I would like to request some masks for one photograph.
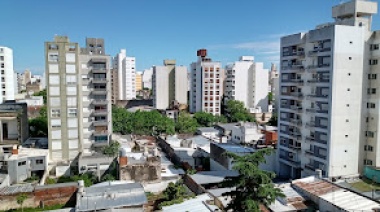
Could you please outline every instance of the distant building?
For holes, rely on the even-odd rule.
[[[176,66],[176,60],[164,60],[164,66],[153,66],[152,86],[153,98],[153,104],[156,109],[160,109],[164,110],[169,108],[173,101],[177,102],[181,105],[187,105],[187,68],[183,66]]]
[[[208,58],[206,49],[201,49],[197,51],[198,60],[190,65],[190,70],[191,74],[190,79],[191,84],[190,87],[190,94],[189,111],[193,113],[201,111],[211,113],[215,115],[221,115],[221,104],[223,93],[224,70],[222,68],[220,62],[215,62]]]
[[[4,101],[5,100],[14,100],[15,92],[15,84],[13,64],[13,50],[7,47],[1,46],[0,47],[0,75],[1,79],[0,94],[0,103]]]
[[[126,51],[127,50],[123,49],[113,58],[113,71],[114,69],[113,75],[114,83],[116,83],[117,89],[117,94],[114,95],[117,101],[118,100],[129,100],[136,99],[136,72],[135,68],[136,66],[135,57],[129,57],[126,55]]]
[[[143,89],[142,74],[143,73],[137,72],[136,73],[135,78],[136,92],[139,91],[141,91]]]
[[[226,65],[226,74],[227,74],[225,86],[226,86],[224,93],[225,95],[225,104],[230,100],[235,100],[243,102],[243,103],[246,108],[258,113],[268,112],[268,70],[264,68],[264,64],[259,62],[254,61],[254,56],[242,56],[239,61],[237,61],[230,65]]]
[[[142,82],[143,80],[143,88],[153,89],[152,88],[152,82],[153,68],[148,69],[144,70],[143,75]]]

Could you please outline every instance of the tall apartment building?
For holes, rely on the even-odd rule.
[[[0,75],[1,79],[0,94],[0,103],[1,103],[6,100],[14,100],[15,96],[15,84],[13,64],[13,50],[7,47],[1,46],[0,47]]]
[[[135,76],[135,90],[137,91],[141,91],[143,88],[142,78],[142,74],[141,72],[137,72]]]
[[[197,51],[198,61],[191,64],[190,66],[191,70],[190,83],[190,94],[189,111],[192,113],[202,111],[214,114],[215,115],[220,115],[221,111],[221,104],[223,92],[224,71],[221,66],[221,62],[215,62],[208,58],[206,49],[201,49]]]
[[[264,68],[263,63],[255,62],[253,56],[242,56],[239,61],[237,61],[232,64],[226,66],[226,72],[227,76],[225,82],[225,92],[224,90],[225,97],[224,99],[226,102],[230,100],[237,100],[243,102],[246,108],[255,113],[268,112],[268,70]]]
[[[164,66],[153,66],[152,84],[153,96],[153,106],[157,109],[168,109],[172,102],[176,101],[180,104],[187,105],[187,95],[188,97],[187,89],[188,85],[187,76],[187,68],[184,66],[176,66],[176,60],[164,60]]]
[[[56,36],[52,42],[45,42],[45,55],[47,83],[48,132],[50,156],[54,161],[63,161],[72,160],[77,157],[78,153],[89,154],[93,151],[105,145],[110,141],[112,132],[111,101],[110,68],[110,57],[105,54],[103,39],[90,38],[86,38],[86,47],[80,49],[78,43],[70,42],[68,36]]]
[[[376,93],[378,86],[376,81],[377,59],[380,55],[378,51],[380,41],[379,32],[371,32],[371,25],[372,15],[377,13],[377,2],[355,0],[333,7],[332,15],[336,22],[320,25],[306,33],[302,33],[281,37],[280,105],[279,110],[279,176],[297,178],[314,174],[316,169],[322,170],[323,175],[328,177],[354,175],[362,171],[363,165],[379,165],[379,160],[380,147],[376,132],[379,126],[379,97]]]
[[[135,57],[127,57],[125,48],[124,50],[123,48],[113,59],[113,69],[118,71],[116,73],[118,81],[117,82],[117,86],[118,90],[116,99],[119,100],[127,100],[136,99],[136,87],[135,80],[136,76],[135,63]]]

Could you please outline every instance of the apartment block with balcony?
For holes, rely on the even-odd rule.
[[[253,56],[242,56],[239,61],[237,61],[230,65],[226,65],[226,78],[224,94],[225,96],[225,103],[230,100],[237,100],[243,102],[246,108],[252,111],[260,113],[268,112],[268,103],[269,81],[268,76],[269,78],[268,70],[263,68],[263,63],[255,62]]]
[[[70,42],[68,36],[56,36],[52,42],[45,42],[45,49],[47,85],[48,131],[50,158],[54,161],[70,161],[77,157],[79,153],[88,154],[102,146],[107,145],[111,137],[112,131],[111,108],[111,86],[109,82],[110,78],[110,57],[105,55],[103,39],[91,38],[86,38],[86,47],[80,49],[78,43]]]
[[[191,70],[190,77],[190,94],[189,111],[193,113],[201,111],[211,113],[215,115],[221,115],[221,103],[223,94],[224,86],[224,71],[221,66],[221,62],[216,62],[207,57],[207,49],[201,49],[197,51],[198,61],[191,64],[190,66]]]
[[[367,85],[368,59],[367,43],[372,33],[370,28],[372,15],[377,12],[377,3],[368,1],[352,1],[333,7],[333,13],[334,23],[320,25],[306,33],[302,33],[281,37],[281,58],[279,110],[279,160],[280,164],[278,174],[283,177],[298,178],[315,174],[315,169],[321,169],[324,176],[331,177],[356,175],[360,173],[364,158],[363,132],[364,114],[367,109],[363,107],[367,101]]]

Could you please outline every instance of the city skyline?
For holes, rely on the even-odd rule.
[[[0,17],[8,21],[3,24],[3,32],[0,36],[1,44],[14,50],[14,68],[17,73],[28,69],[37,74],[42,74],[44,70],[43,48],[41,44],[55,35],[68,35],[74,42],[82,41],[84,37],[97,37],[107,39],[106,51],[112,56],[125,48],[128,55],[136,57],[136,70],[141,71],[155,65],[162,65],[163,59],[177,59],[177,64],[188,66],[196,57],[196,49],[207,48],[211,57],[225,65],[236,60],[241,55],[253,55],[257,61],[263,61],[268,70],[272,62],[278,63],[280,36],[305,31],[319,24],[332,21],[330,8],[341,2],[337,0],[321,3],[316,1],[306,4],[302,1],[296,0],[291,2],[273,1],[258,2],[249,1],[237,2],[195,1],[178,3],[173,1],[157,2],[116,2],[112,4],[104,2],[94,2],[90,5],[86,2],[79,2],[69,1],[52,3],[45,1],[37,3],[25,2],[19,5],[17,1],[6,1],[0,2],[0,7],[4,9]],[[378,14],[374,18],[374,29],[380,29]],[[99,26],[104,26],[98,28],[86,27],[96,23]],[[61,16],[57,15],[57,11],[67,11]],[[102,8],[102,10],[95,10],[90,8]],[[290,13],[286,12],[292,10],[297,12]],[[23,38],[28,34],[28,39]],[[290,25],[290,19],[294,24]]]

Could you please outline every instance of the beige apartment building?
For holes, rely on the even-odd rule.
[[[83,155],[88,155],[105,145],[111,140],[112,128],[111,105],[110,60],[110,56],[105,54],[104,40],[95,38],[86,38],[86,46],[80,49],[78,43],[71,42],[67,36],[55,36],[54,41],[45,43],[45,53],[47,84],[48,130],[50,157],[55,161],[70,161],[77,157],[80,152]]]

